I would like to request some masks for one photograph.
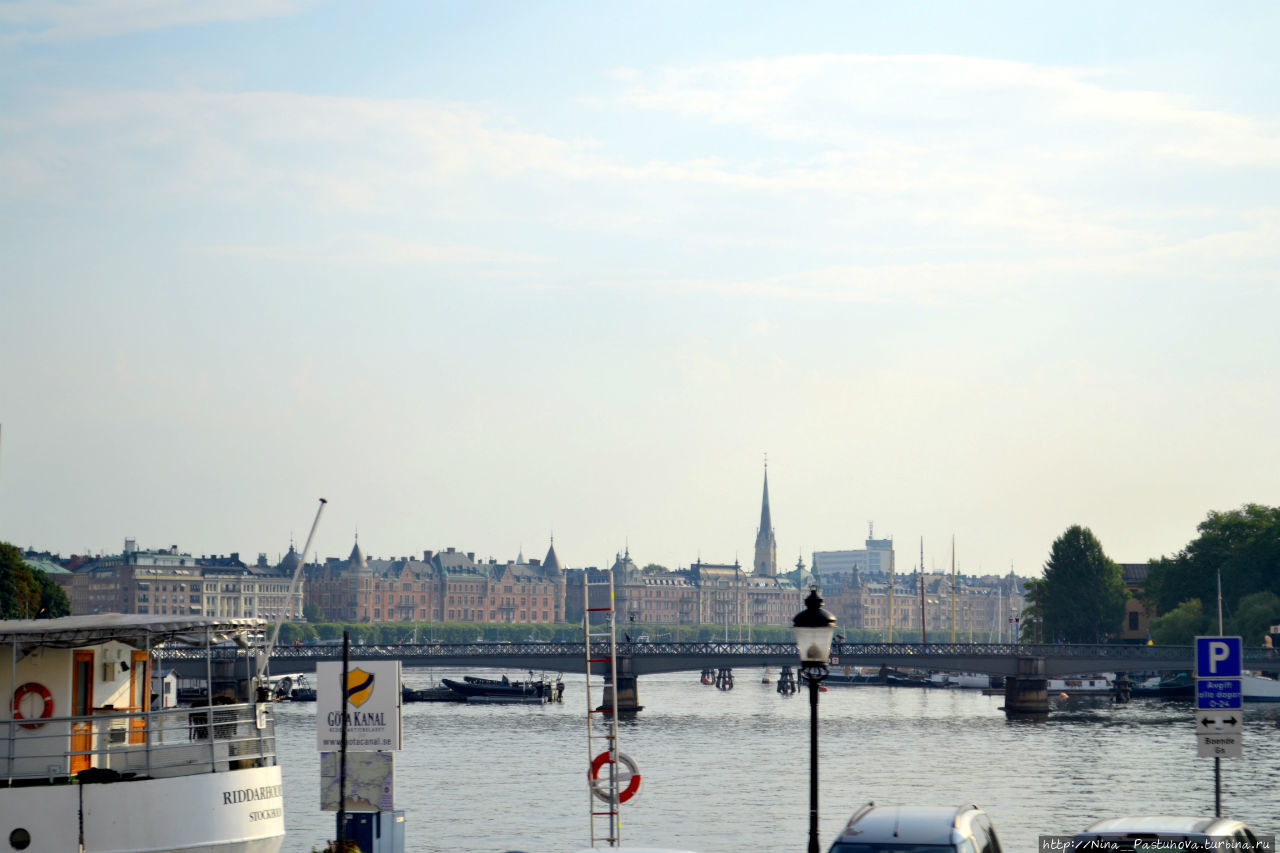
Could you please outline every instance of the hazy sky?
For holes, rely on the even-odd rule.
[[[565,565],[607,565],[627,544],[637,562],[751,561],[766,452],[780,563],[823,549],[860,547],[868,524],[898,542],[898,567],[915,565],[923,535],[926,567],[947,567],[954,533],[960,571],[1039,573],[1053,539],[1075,522],[1092,528],[1112,558],[1127,563],[1178,551],[1208,511],[1280,501],[1280,59],[1280,5],[1179,3],[321,2],[278,0],[6,0],[0,21],[0,540],[63,552],[118,552],[127,536],[145,546],[276,558],[307,533],[319,496],[330,500],[316,540],[320,556],[347,555],[356,529],[367,555],[390,558],[453,545],[483,557],[543,556],[551,533]]]

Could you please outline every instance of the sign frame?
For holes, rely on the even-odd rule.
[[[342,661],[318,661],[316,665],[317,693],[316,724],[318,752],[337,752],[340,748],[343,711],[348,715],[347,751],[377,751],[402,749],[401,706],[401,660],[360,661],[350,663],[348,669],[349,684],[353,675],[367,682],[367,687],[358,690],[352,695],[343,696],[342,684]]]
[[[1196,678],[1196,711],[1241,710],[1243,706],[1242,678],[1226,678],[1208,679]]]
[[[1241,636],[1197,636],[1195,640],[1196,660],[1195,674],[1197,679],[1240,679],[1243,674],[1243,645]]]
[[[1195,712],[1197,734],[1232,734],[1239,735],[1243,733],[1243,715],[1240,709],[1216,709],[1212,710],[1198,709]]]
[[[1203,758],[1241,758],[1243,753],[1241,734],[1228,732],[1222,733],[1201,733],[1197,732],[1198,749],[1197,756]]]

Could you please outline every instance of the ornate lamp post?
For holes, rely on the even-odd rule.
[[[805,601],[805,609],[794,617],[793,624],[801,665],[801,675],[808,681],[810,701],[810,811],[808,853],[819,853],[818,828],[818,697],[820,682],[827,677],[831,643],[835,630],[836,619],[822,607],[824,601],[813,587]]]

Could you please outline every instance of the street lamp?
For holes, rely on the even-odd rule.
[[[823,601],[816,588],[812,588],[805,602],[805,609],[794,617],[793,626],[801,664],[800,673],[808,681],[810,701],[810,822],[808,853],[819,853],[818,826],[818,703],[819,683],[827,677],[831,643],[835,630],[836,619],[822,607]]]

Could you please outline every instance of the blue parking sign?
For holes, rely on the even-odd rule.
[[[1202,636],[1196,638],[1196,677],[1202,679],[1240,678],[1242,674],[1242,641],[1240,636]]]

